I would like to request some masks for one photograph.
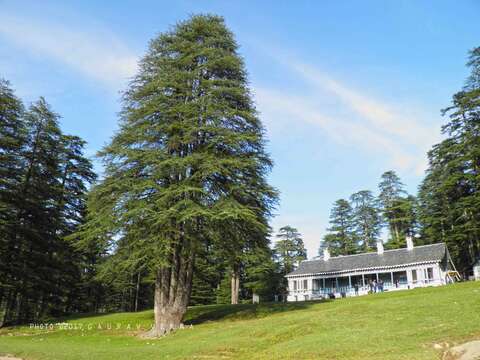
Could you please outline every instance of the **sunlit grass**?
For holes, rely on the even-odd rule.
[[[27,359],[130,359],[227,359],[231,358],[256,359],[439,359],[440,353],[432,345],[443,342],[460,342],[467,339],[480,338],[480,282],[458,284],[437,288],[429,288],[343,299],[327,302],[312,302],[288,304],[230,305],[199,306],[190,308],[185,319],[186,327],[169,336],[156,340],[144,340],[136,335],[148,328],[153,322],[153,311],[87,316],[55,320],[69,325],[54,325],[52,329],[32,329],[28,326],[5,329],[0,332],[0,353],[11,353]]]

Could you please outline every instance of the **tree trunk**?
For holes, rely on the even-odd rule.
[[[0,303],[0,329],[5,324],[7,317],[8,313],[8,309],[10,301],[11,292],[7,290],[2,292],[4,296],[2,296],[2,299]]]
[[[132,311],[134,305],[133,292],[133,286],[134,284],[133,279],[134,275],[133,272],[130,276],[129,289],[128,306],[129,307],[128,311]]]
[[[1,321],[3,313],[4,313],[4,293],[6,293],[7,292],[3,290],[5,289],[0,285],[0,326],[1,328],[2,321]]]
[[[126,305],[125,294],[125,289],[123,289],[122,293],[121,302],[121,306],[122,312],[126,312],[126,307],[125,303]]]
[[[137,312],[138,310],[138,301],[140,286],[140,277],[141,275],[139,271],[137,275],[137,280],[136,289],[135,298],[134,311]]]
[[[162,268],[157,271],[155,285],[154,312],[155,323],[151,330],[144,337],[158,337],[163,336],[183,326],[182,319],[186,311],[191,291],[194,260],[193,251],[188,250],[188,254],[181,256],[179,248],[176,248],[172,257],[172,265],[169,267]]]
[[[399,231],[396,225],[393,226],[394,230],[397,244],[399,244],[401,240],[400,241],[400,236]]]
[[[231,304],[238,304],[239,298],[239,287],[240,283],[238,266],[234,265],[232,269],[231,280]]]

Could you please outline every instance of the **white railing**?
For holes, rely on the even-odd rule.
[[[372,288],[368,285],[358,287],[358,292],[356,292],[354,286],[345,286],[314,289],[305,289],[289,290],[289,296],[303,296],[307,295],[309,299],[313,299],[323,297],[327,297],[331,294],[334,294],[336,298],[344,296],[350,296],[363,295],[367,294],[371,291],[376,292],[389,291],[393,291],[411,289],[419,287],[434,286],[445,285],[445,281],[441,279],[429,279],[425,280],[419,280],[410,282],[403,281],[395,283],[387,282],[383,282],[383,288],[377,286]]]

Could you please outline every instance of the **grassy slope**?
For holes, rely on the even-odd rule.
[[[193,327],[154,341],[140,339],[125,327],[130,323],[134,327],[139,324],[146,328],[152,321],[152,312],[127,313],[69,319],[68,323],[102,325],[102,329],[80,330],[57,330],[50,332],[25,328],[6,329],[0,332],[0,352],[15,354],[28,359],[143,359],[226,359],[233,358],[256,359],[383,359],[439,359],[440,353],[432,347],[435,342],[458,342],[472,338],[480,338],[480,282],[373,295],[325,302],[313,302],[290,304],[282,304],[202,306],[191,308],[187,315],[187,323],[194,323]],[[114,330],[118,323],[122,329]],[[114,329],[107,329],[109,323]]]

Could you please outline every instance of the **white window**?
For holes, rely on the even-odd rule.
[[[414,269],[412,271],[412,279],[413,283],[416,283],[417,281],[417,271],[418,270]]]
[[[308,280],[305,279],[303,282],[303,289],[306,290],[308,289]]]
[[[297,282],[295,279],[293,282],[293,290],[296,291],[297,289]]]

